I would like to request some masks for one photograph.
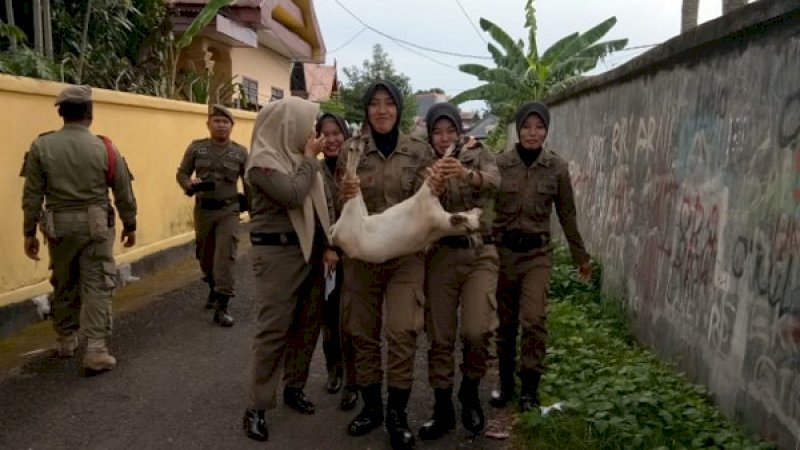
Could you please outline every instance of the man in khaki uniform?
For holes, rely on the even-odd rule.
[[[502,179],[497,198],[494,231],[499,242],[500,270],[497,293],[499,325],[497,337],[497,350],[500,372],[500,389],[492,394],[491,405],[498,407],[505,406],[513,395],[515,386],[516,350],[518,329],[521,329],[520,376],[522,387],[519,401],[521,411],[526,412],[539,406],[538,385],[543,372],[547,334],[545,325],[548,285],[552,268],[552,247],[550,243],[550,217],[554,205],[575,264],[580,266],[581,277],[590,278],[589,256],[584,247],[577,225],[575,203],[567,163],[550,149],[542,148],[549,128],[550,115],[545,105],[535,102],[523,105],[515,116],[519,140],[515,147],[499,155],[496,160]]]
[[[233,270],[237,251],[239,213],[245,206],[237,189],[237,181],[243,176],[247,153],[246,148],[232,141],[230,136],[234,123],[232,112],[221,105],[212,105],[209,111],[207,126],[211,137],[193,141],[186,150],[177,172],[177,182],[188,196],[195,195],[194,221],[196,236],[196,257],[199,261],[206,282],[209,286],[209,295],[206,307],[215,309],[214,322],[223,327],[233,326],[233,320],[228,311],[229,300],[235,295]]]
[[[107,341],[112,331],[112,291],[115,286],[116,269],[113,257],[114,225],[114,212],[109,200],[108,189],[113,190],[114,202],[123,224],[121,239],[126,248],[135,244],[137,206],[131,184],[132,178],[121,155],[111,142],[90,132],[93,105],[90,86],[71,86],[61,91],[55,103],[65,124],[60,130],[43,134],[32,143],[22,170],[25,180],[22,202],[24,217],[25,253],[30,259],[38,260],[39,242],[36,236],[36,225],[40,221],[50,254],[51,282],[54,289],[52,300],[53,324],[58,336],[58,352],[61,357],[72,357],[78,345],[78,330],[89,340],[83,366],[88,371],[102,371],[114,369],[117,360],[108,353]]]
[[[490,342],[497,324],[497,304],[495,298],[498,273],[498,254],[491,237],[491,214],[483,213],[478,243],[465,236],[450,236],[439,240],[427,254],[426,287],[426,329],[431,345],[428,355],[428,378],[435,397],[433,416],[419,430],[420,439],[438,439],[455,427],[455,418],[452,397],[455,370],[454,353],[459,321],[458,312],[460,305],[463,354],[461,370],[463,376],[458,396],[462,406],[461,413],[462,425],[476,435],[483,430],[485,422],[479,396],[479,384],[486,371],[486,363]],[[456,213],[489,206],[500,183],[500,176],[493,155],[476,143],[471,147],[460,144],[462,124],[458,109],[450,103],[438,103],[430,108],[426,116],[429,141],[440,158],[433,167],[446,178],[440,200],[445,211]],[[443,156],[451,145],[456,146],[451,156]]]
[[[375,264],[345,257],[344,300],[349,309],[344,312],[345,330],[352,336],[358,384],[361,390],[364,408],[348,427],[348,433],[355,436],[364,435],[382,424],[384,419],[381,387],[384,377],[381,358],[381,331],[384,327],[388,353],[387,375],[388,397],[386,425],[393,449],[414,447],[414,438],[409,429],[406,410],[413,380],[414,359],[417,347],[417,337],[424,324],[424,261],[421,254],[414,254]],[[348,159],[354,157],[357,146],[365,146],[358,165],[356,177],[344,176],[340,193],[343,201],[355,197],[360,190],[369,213],[376,214],[412,196],[424,183],[424,171],[433,161],[432,151],[426,143],[401,133],[398,128],[403,98],[398,88],[388,81],[378,81],[368,88],[363,99],[369,128],[368,133],[346,142],[337,163],[339,173],[345,173]],[[385,306],[386,320],[382,320]]]

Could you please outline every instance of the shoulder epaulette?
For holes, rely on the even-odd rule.
[[[55,133],[55,130],[51,130],[42,133],[37,136],[40,137],[54,133]]]

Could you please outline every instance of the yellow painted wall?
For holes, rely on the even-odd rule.
[[[194,139],[207,136],[206,122],[207,106],[111,91],[94,89],[94,115],[93,132],[109,136],[121,151],[135,177],[134,188],[139,207],[137,245],[124,251],[117,243],[117,262],[130,262],[166,248],[193,240],[191,209],[194,201],[182,193],[175,180],[176,169],[187,146]],[[57,94],[65,85],[26,78],[0,75],[0,170],[0,196],[4,218],[0,223],[0,250],[4,256],[0,260],[0,306],[26,299],[49,291],[46,257],[36,264],[23,254],[21,196],[23,181],[19,173],[24,154],[34,139],[43,132],[60,128],[61,120],[53,103]],[[232,139],[248,147],[255,113],[235,111],[237,119]]]
[[[237,48],[230,49],[232,74],[236,77],[244,76],[259,82],[259,103],[263,105],[270,101],[272,87],[283,89],[285,98],[291,95],[290,86],[291,63],[289,59],[265,47],[253,48]]]

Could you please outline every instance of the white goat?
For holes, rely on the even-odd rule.
[[[331,239],[333,244],[341,248],[349,257],[372,263],[381,263],[390,259],[415,253],[422,250],[442,237],[453,235],[465,234],[479,229],[481,209],[477,208],[464,212],[451,214],[444,210],[438,198],[433,195],[426,182],[413,196],[388,208],[380,214],[369,215],[366,205],[360,192],[344,204],[341,215],[337,221],[331,228]],[[350,154],[345,170],[349,176],[355,176],[358,164],[364,149],[363,141],[354,153]],[[453,146],[446,153],[452,152]]]

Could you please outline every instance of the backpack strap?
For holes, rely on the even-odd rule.
[[[103,140],[107,153],[108,163],[108,167],[106,179],[108,187],[113,187],[116,171],[116,159],[114,150],[113,145],[111,141],[108,137],[100,135],[99,137]]]

